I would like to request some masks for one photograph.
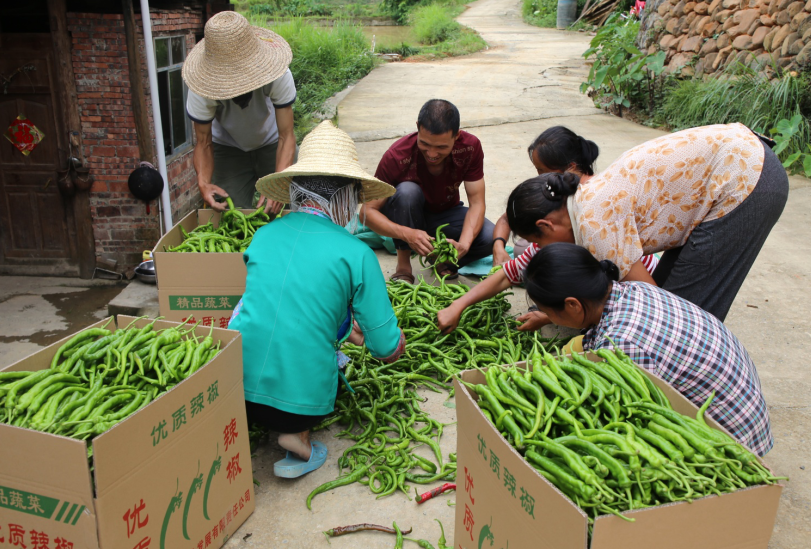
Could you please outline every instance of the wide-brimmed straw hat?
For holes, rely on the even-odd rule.
[[[269,30],[250,25],[245,17],[235,12],[225,11],[215,15],[205,24],[205,38],[198,43],[188,55],[182,69],[182,77],[192,91],[205,98],[215,100],[224,100],[233,98],[268,84],[284,74],[293,58],[289,44],[279,35]]]
[[[290,201],[290,183],[295,177],[321,175],[345,177],[360,180],[364,189],[361,198],[363,202],[385,198],[395,193],[395,188],[365,172],[360,166],[354,142],[347,133],[336,127],[329,121],[323,121],[302,140],[297,162],[281,172],[270,174],[259,179],[256,184],[256,189],[263,195],[273,200],[286,203]]]

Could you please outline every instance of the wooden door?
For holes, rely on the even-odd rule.
[[[44,134],[44,138],[28,156],[24,155],[4,137],[0,138],[0,274],[17,274],[75,276],[79,274],[74,198],[62,196],[57,185],[57,170],[66,169],[69,155],[68,141],[59,101],[59,90],[54,63],[51,34],[25,34],[3,33],[0,37],[0,73],[5,79],[22,67],[24,71],[16,74],[10,82],[0,79],[0,133],[5,134],[8,127],[19,114],[28,117]]]

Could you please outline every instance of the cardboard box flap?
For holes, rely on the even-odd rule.
[[[87,447],[84,441],[6,425],[0,425],[0,463],[4,464],[0,472],[0,487],[6,498],[10,496],[10,490],[26,493],[21,504],[26,509],[14,509],[49,519],[66,520],[66,513],[71,513],[70,521],[77,520],[84,511],[94,515],[93,493],[88,464]],[[42,512],[32,505],[29,494],[37,498]],[[61,510],[62,516],[58,519]]]
[[[688,503],[677,503],[628,512],[624,515],[634,518],[636,522],[628,522],[614,516],[602,516],[595,519],[591,549],[630,549],[634,548],[679,549],[691,547],[711,547],[718,549],[767,548],[771,536],[782,488],[778,485],[746,488],[720,497],[710,496]]]
[[[155,262],[159,291],[170,291],[174,289],[181,289],[185,290],[205,287],[228,288],[239,288],[238,294],[243,294],[247,273],[242,253],[157,253],[155,257]],[[186,291],[183,294],[193,294],[196,292]],[[234,283],[239,280],[239,284]]]
[[[474,520],[491,521],[487,513],[506,506],[510,508],[492,528],[503,536],[509,532],[520,533],[518,537],[532,540],[532,547],[555,549],[563,547],[586,547],[588,538],[586,514],[555,487],[540,476],[513,447],[506,444],[497,429],[479,412],[476,400],[466,388],[454,379],[457,410],[460,423],[458,431],[457,451],[471,457],[465,463],[479,464],[468,470],[464,469],[458,472],[459,491],[472,480],[475,502],[473,506]],[[485,382],[484,377],[479,371],[465,371],[461,376],[465,382],[477,384]],[[549,508],[541,503],[559,498],[565,498],[568,504]],[[466,533],[457,531],[456,536],[457,540]],[[533,525],[531,531],[527,531],[527,524]],[[517,542],[516,547],[523,546]]]
[[[248,432],[242,386],[239,382],[227,393],[221,393],[215,403],[193,418],[178,432],[169,432],[169,436],[152,449],[154,454],[145,460],[137,469],[120,475],[113,488],[107,487],[98,497],[99,538],[103,547],[128,549],[137,545],[138,540],[148,540],[139,547],[164,548],[170,549],[202,547],[210,542],[210,548],[218,547],[230,537],[253,510],[254,501]],[[140,509],[139,521],[123,522],[127,512]],[[117,462],[98,460],[99,468],[118,467]],[[180,394],[173,391],[166,398],[178,401]]]
[[[238,332],[214,328],[213,332],[214,342],[222,340],[224,346],[216,360],[208,364],[139,411],[93,440],[96,494],[100,498],[115,488],[118,482],[158,457],[167,446],[182,445],[185,439],[194,432],[194,425],[199,423],[222,403],[224,395],[242,387],[241,349],[241,337]],[[195,332],[200,337],[206,337],[210,328],[198,327]],[[154,325],[157,330],[174,324],[160,321]],[[138,320],[136,326],[144,325],[148,320]],[[120,317],[119,322],[126,323],[128,317]]]

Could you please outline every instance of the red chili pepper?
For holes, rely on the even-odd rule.
[[[420,495],[416,500],[416,504],[420,504],[441,494],[447,491],[452,490],[456,490],[456,483],[445,483],[443,485],[433,489],[430,491]]]

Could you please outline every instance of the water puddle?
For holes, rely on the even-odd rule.
[[[46,346],[107,316],[107,304],[122,291],[126,284],[119,285],[84,287],[59,288],[57,292],[38,294],[25,294],[14,296],[0,303],[0,344],[23,342],[41,346]]]

